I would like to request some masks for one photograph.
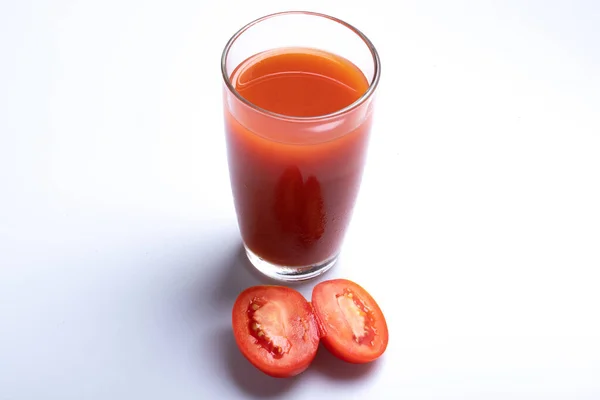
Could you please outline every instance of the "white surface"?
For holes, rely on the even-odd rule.
[[[349,2],[318,2],[114,1],[3,1],[0,10],[0,399],[224,399],[285,396],[290,399],[600,399],[600,6],[595,1]],[[325,277],[344,276],[369,288],[387,315],[391,336],[388,351],[380,361],[368,367],[347,366],[321,351],[313,367],[296,379],[274,381],[253,370],[237,352],[229,330],[230,307],[239,290],[261,281],[244,266],[229,187],[222,130],[219,55],[228,37],[244,23],[263,14],[288,9],[312,9],[342,17],[362,29],[378,46],[384,68],[370,153],[361,194],[340,264]],[[299,287],[308,296],[313,283]]]

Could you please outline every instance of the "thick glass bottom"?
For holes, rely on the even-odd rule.
[[[247,257],[253,266],[261,273],[268,277],[279,281],[294,282],[302,281],[311,279],[321,275],[331,268],[336,263],[338,258],[338,254],[331,258],[316,264],[305,266],[287,266],[275,264],[267,261],[254,253],[246,246],[245,247]]]

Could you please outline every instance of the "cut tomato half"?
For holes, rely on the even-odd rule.
[[[312,295],[312,305],[296,290],[281,286],[255,286],[247,289],[239,295],[233,307],[232,318],[233,331],[237,345],[246,359],[257,368],[268,375],[275,377],[290,377],[301,373],[307,368],[315,357],[320,338],[328,350],[340,359],[352,363],[365,363],[373,361],[383,354],[388,344],[388,330],[384,316],[376,302],[366,290],[352,281],[341,279],[323,281],[314,287]]]
[[[256,286],[245,290],[238,297],[233,307],[232,318],[233,331],[237,345],[246,359],[257,368],[266,374],[275,377],[291,377],[304,371],[310,364],[315,357],[319,341],[319,333],[311,306],[300,293],[293,289],[281,286]]]
[[[388,328],[383,314],[378,305],[368,292],[356,283],[343,279],[323,281],[314,287],[312,295],[312,304],[323,331],[322,341],[326,348],[340,359],[352,363],[366,363],[374,360],[383,354],[387,347],[388,341]]]

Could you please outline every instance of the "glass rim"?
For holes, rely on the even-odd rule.
[[[357,108],[369,99],[373,94],[378,86],[381,68],[380,59],[376,48],[367,36],[354,26],[338,18],[326,14],[309,11],[283,11],[266,15],[249,22],[232,35],[226,44],[221,57],[221,67],[222,77],[229,91],[235,95],[238,99],[247,106],[263,114],[275,118],[293,121],[315,121],[328,119],[345,114]],[[299,15],[307,15],[324,18],[336,23],[340,24],[354,32],[364,43],[368,48],[372,56],[374,66],[373,77],[369,83],[369,87],[359,98],[349,105],[331,113],[321,115],[305,117],[293,116],[273,112],[260,107],[244,98],[236,89],[233,85],[227,72],[227,66],[226,64],[230,50],[233,45],[239,37],[252,27],[264,21],[275,17],[294,14]]]

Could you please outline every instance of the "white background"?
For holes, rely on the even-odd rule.
[[[1,1],[0,14],[0,399],[232,399],[237,398],[342,399],[600,399],[600,4],[594,1],[301,1],[33,1]],[[387,316],[391,336],[387,353],[371,366],[347,366],[321,350],[312,368],[294,380],[271,380],[255,370],[238,354],[230,330],[230,309],[239,290],[264,281],[250,271],[242,256],[229,184],[222,127],[220,53],[229,36],[246,22],[265,14],[290,9],[306,9],[333,14],[363,29],[379,49],[383,66],[373,137],[361,193],[340,263],[325,276],[354,279],[372,292]],[[314,282],[296,287],[308,297]]]

